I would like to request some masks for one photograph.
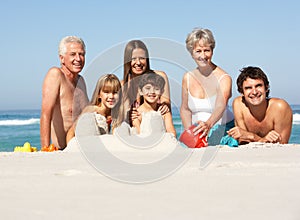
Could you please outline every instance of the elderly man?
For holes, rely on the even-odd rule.
[[[42,102],[40,122],[40,127],[41,147],[47,147],[52,143],[57,148],[63,150],[66,146],[66,133],[88,102],[88,99],[85,82],[82,76],[78,74],[83,70],[85,62],[85,45],[82,39],[75,36],[67,36],[60,41],[59,48],[59,56],[61,67],[52,67],[47,73],[43,83],[42,94]]]

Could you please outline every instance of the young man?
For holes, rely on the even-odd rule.
[[[85,45],[82,39],[74,36],[67,36],[60,41],[59,48],[59,56],[61,67],[52,67],[48,72],[43,82],[42,95],[42,102],[40,122],[40,129],[41,147],[47,147],[52,143],[56,148],[63,150],[66,146],[66,133],[88,102],[88,98],[86,90],[86,86],[83,77],[79,75],[83,68],[85,63]]]
[[[279,143],[284,144],[288,143],[290,137],[292,125],[292,111],[288,103],[282,99],[276,98],[269,98],[270,87],[268,79],[264,72],[259,67],[247,67],[242,69],[237,81],[238,90],[242,95],[234,99],[233,104],[233,108],[235,120],[235,127],[229,130],[228,134],[239,141],[240,144],[252,142],[258,142]]]

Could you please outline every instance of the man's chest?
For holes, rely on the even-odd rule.
[[[258,135],[262,137],[266,135],[272,130],[273,130],[273,120],[266,118],[265,118],[261,121],[259,121],[253,117],[249,117],[245,120],[245,124],[247,128],[247,130]]]

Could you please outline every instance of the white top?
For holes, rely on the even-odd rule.
[[[103,129],[107,135],[109,133],[108,128],[107,120],[106,117],[100,114],[95,112],[94,114],[97,126],[100,128],[98,129]]]
[[[215,108],[216,96],[216,95],[206,98],[202,99],[192,96],[189,90],[189,73],[187,79],[188,100],[188,106],[192,113],[192,124],[193,124],[200,120],[206,122],[211,115]],[[227,105],[222,117],[216,124],[221,124],[223,125],[233,120],[234,118],[233,113],[229,110]],[[225,76],[229,74],[225,74],[219,80],[219,81]]]

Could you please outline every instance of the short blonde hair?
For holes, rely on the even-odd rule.
[[[214,37],[212,33],[209,29],[198,28],[194,28],[192,32],[188,34],[188,35],[186,39],[186,47],[188,51],[192,54],[194,46],[201,38],[204,42],[204,43],[210,46],[212,50],[215,48],[215,41]]]

